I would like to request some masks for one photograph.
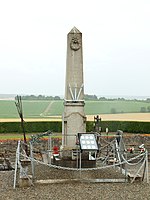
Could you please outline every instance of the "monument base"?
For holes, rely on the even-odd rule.
[[[79,159],[78,161],[74,160],[71,160],[67,159],[69,160],[63,159],[59,160],[52,161],[54,162],[52,163],[58,166],[66,167],[71,168],[80,168]],[[81,163],[81,168],[95,168],[96,166],[96,161],[90,160],[82,160]]]
[[[60,158],[56,157],[53,157],[53,159],[52,163],[55,165],[64,167],[77,168],[95,168],[96,166],[96,160],[89,160],[89,152],[82,152],[82,153],[78,150],[80,149],[72,149],[64,148],[61,154],[61,157]]]

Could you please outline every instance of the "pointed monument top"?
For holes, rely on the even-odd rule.
[[[74,26],[69,33],[82,33]]]

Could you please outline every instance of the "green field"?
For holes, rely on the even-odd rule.
[[[8,140],[12,139],[10,140],[19,140],[23,139],[23,134],[21,133],[11,133],[7,134],[0,134],[0,141]],[[26,133],[26,139],[31,139],[31,136],[35,136],[38,134],[36,133]],[[57,138],[55,139],[61,139],[62,137],[62,135],[55,134],[54,136],[54,133],[51,137],[53,139]],[[41,140],[43,138],[47,139],[50,137],[47,136],[43,136],[45,137],[41,137]]]
[[[85,111],[86,115],[106,114],[125,113],[138,113],[142,112],[143,108],[146,112],[148,111],[148,107],[150,107],[150,103],[137,101],[129,101],[125,100],[127,101],[86,101],[85,104]],[[23,114],[25,118],[46,118],[52,116],[61,116],[63,112],[63,101],[44,101],[46,100],[40,101],[30,101],[24,100],[23,102],[22,100],[23,108]],[[11,100],[1,100],[0,103],[0,118],[18,118],[18,114],[17,109],[15,105],[15,101]]]

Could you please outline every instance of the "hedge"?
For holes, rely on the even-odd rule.
[[[62,130],[62,123],[60,122],[26,122],[24,123],[25,131],[26,133],[30,133],[35,132],[35,133],[46,132],[47,130],[51,130],[53,132],[61,132]],[[0,123],[0,133],[22,133],[21,123],[19,122],[2,122],[4,123]]]
[[[101,121],[100,127],[101,126],[103,133],[108,127],[109,132],[116,132],[118,130],[122,130],[123,132],[132,133],[150,133],[150,122],[136,122],[120,121]],[[93,122],[88,122],[87,125],[87,131],[92,131],[93,129]]]
[[[105,131],[107,127],[108,128],[110,132],[115,132],[119,129],[123,131],[123,132],[132,133],[150,133],[150,122],[134,122],[116,121],[101,121],[101,123],[100,125],[102,129],[102,131]],[[61,132],[62,130],[62,123],[60,122],[25,122],[25,130],[27,133],[31,133],[33,132],[37,133],[44,132],[48,130],[50,130],[53,132]],[[20,122],[0,122],[0,133],[22,133],[21,125]],[[89,120],[86,124],[86,131],[89,132],[93,131],[93,122],[89,122]]]

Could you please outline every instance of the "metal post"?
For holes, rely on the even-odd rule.
[[[77,169],[78,167],[78,149],[76,150],[77,154]]]
[[[113,145],[113,160],[114,158],[113,166],[114,164],[113,168],[117,167],[116,166],[115,164],[116,158],[116,148],[114,143]]]
[[[34,163],[33,150],[33,146],[31,141],[30,144],[30,154],[31,160],[32,174],[32,180],[34,180],[34,174],[35,176],[34,171]]]
[[[81,159],[82,161],[81,156],[81,149],[80,152],[80,180],[81,178],[81,166],[82,168]]]
[[[51,140],[51,135],[49,135],[49,147],[48,158],[48,162],[51,166],[51,157],[52,153],[51,155],[52,149],[51,151],[52,147]]]
[[[127,163],[125,163],[125,177],[126,183],[128,179],[127,178],[128,171],[127,170]],[[127,152],[125,155],[125,159],[127,160]]]
[[[106,128],[107,140],[107,142],[109,142],[108,139],[108,131],[109,133],[108,128]],[[108,148],[108,144],[107,146],[107,157],[108,155],[109,149]]]
[[[15,190],[16,186],[16,178],[17,174],[18,162],[19,158],[20,146],[20,141],[18,141],[18,146],[17,147],[16,154],[15,167],[14,179],[14,183],[13,187]]]
[[[48,152],[47,150],[48,154],[48,163],[51,164],[51,135],[49,135],[48,142]]]
[[[146,171],[147,179],[147,183],[149,183],[149,179],[148,166],[148,151],[146,149],[146,158],[145,156],[146,162]]]

